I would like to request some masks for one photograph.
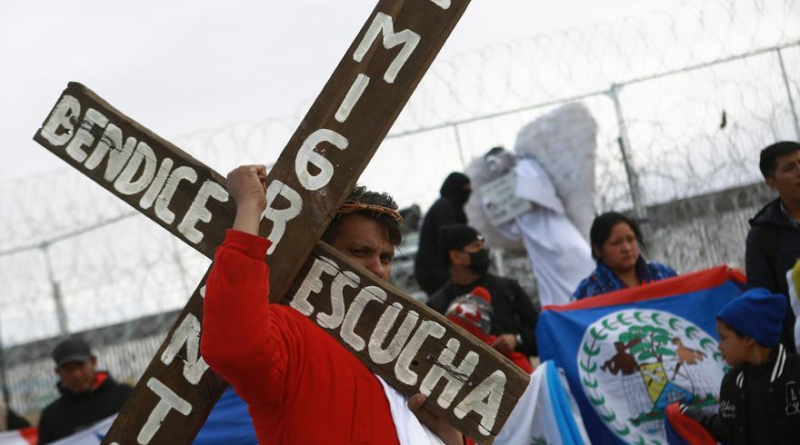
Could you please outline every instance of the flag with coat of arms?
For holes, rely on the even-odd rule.
[[[744,293],[745,275],[725,267],[718,267],[582,300],[562,306],[544,308],[537,327],[537,340],[541,359],[553,361],[559,368],[563,368],[572,393],[577,401],[590,441],[595,444],[665,445],[669,443],[665,421],[665,410],[670,403],[680,402],[716,411],[721,380],[728,368],[717,346],[716,315],[725,304]]]

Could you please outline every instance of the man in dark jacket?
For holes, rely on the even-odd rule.
[[[733,367],[724,376],[720,390],[719,407],[713,414],[694,406],[681,405],[681,413],[698,421],[717,441],[731,445],[765,444],[778,445],[797,444],[800,437],[800,357],[787,351],[779,341],[781,330],[780,321],[784,316],[785,306],[782,295],[771,294],[767,289],[757,288],[748,291],[722,308],[717,317],[720,340],[719,347],[726,362]]]
[[[83,340],[71,338],[60,343],[53,351],[53,358],[56,363],[56,372],[59,377],[58,388],[61,393],[61,397],[46,407],[42,413],[39,426],[39,445],[50,443],[85,429],[102,420],[119,412],[132,391],[130,386],[115,382],[108,373],[95,370],[97,359],[91,352],[89,345]]]
[[[488,273],[489,253],[484,244],[483,237],[474,229],[465,225],[456,225],[443,228],[441,235],[442,250],[447,253],[446,261],[448,262],[450,279],[446,285],[432,295],[428,302],[429,306],[443,315],[455,298],[466,294],[478,285],[486,288],[492,296],[491,303],[493,310],[490,333],[497,336],[491,346],[507,356],[515,350],[529,356],[536,355],[535,331],[538,315],[529,297],[515,280],[496,276]]]
[[[746,249],[746,270],[749,288],[762,287],[774,292],[787,296],[786,316],[783,322],[781,341],[790,352],[796,352],[795,344],[793,336],[795,317],[790,305],[786,274],[800,257],[800,144],[793,142],[779,142],[762,150],[760,158],[760,169],[769,187],[778,192],[779,198],[766,205],[750,222],[751,228],[747,238]]]
[[[449,275],[445,258],[446,254],[440,250],[440,232],[443,227],[455,224],[466,224],[467,219],[463,209],[471,193],[471,183],[469,178],[461,173],[454,172],[447,177],[440,190],[440,197],[431,207],[425,215],[420,232],[418,251],[415,258],[415,276],[421,288],[430,296],[447,282]]]

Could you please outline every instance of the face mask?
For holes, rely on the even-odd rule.
[[[490,263],[489,251],[485,248],[481,250],[476,252],[470,253],[470,263],[468,268],[474,272],[479,275],[484,275],[488,270]]]

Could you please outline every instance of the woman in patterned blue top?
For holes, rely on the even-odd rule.
[[[639,248],[644,245],[640,228],[635,221],[620,213],[614,212],[609,212],[596,217],[590,231],[590,240],[592,248],[592,254],[597,263],[597,267],[593,273],[581,282],[571,298],[578,299],[595,296],[668,278],[677,275],[675,271],[667,266],[653,262],[648,263],[641,254]]]

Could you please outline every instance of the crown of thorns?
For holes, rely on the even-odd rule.
[[[368,211],[380,215],[386,215],[400,225],[402,225],[404,220],[400,213],[393,209],[380,205],[363,203],[353,200],[347,200],[342,204],[337,213],[339,215],[343,215],[357,212]]]

